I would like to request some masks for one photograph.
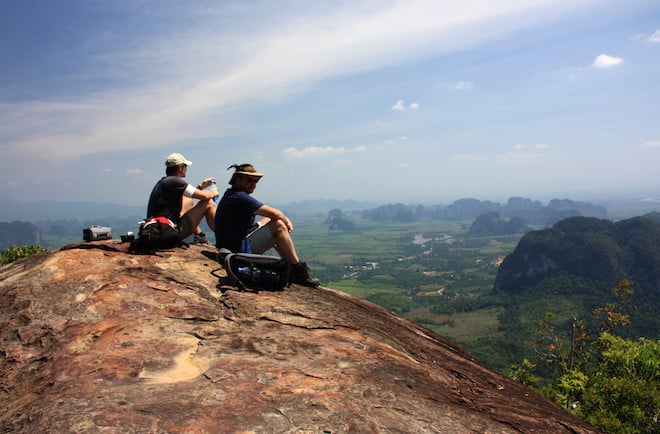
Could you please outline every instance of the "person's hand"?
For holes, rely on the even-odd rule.
[[[199,185],[199,189],[203,190],[209,187],[210,185],[215,184],[216,184],[216,179],[214,178],[207,178]]]

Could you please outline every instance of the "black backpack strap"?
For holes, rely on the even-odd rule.
[[[245,291],[247,286],[243,283],[240,279],[232,266],[232,259],[236,256],[227,249],[221,249],[219,254],[223,254],[223,250],[224,250],[224,267],[229,277],[236,283],[240,290]]]

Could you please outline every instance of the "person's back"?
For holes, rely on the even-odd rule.
[[[176,176],[165,176],[154,186],[149,199],[147,213],[147,219],[159,216],[166,217],[177,224],[180,222],[180,214],[182,207],[182,201],[184,192],[188,184],[183,178]]]
[[[255,220],[255,211],[260,208],[263,204],[255,199],[244,191],[232,186],[224,194],[217,205],[215,222],[216,224],[216,245],[219,249],[224,248],[228,249],[233,252],[239,252],[247,250],[242,245],[244,237],[257,227]]]

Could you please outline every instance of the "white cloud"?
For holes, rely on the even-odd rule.
[[[296,159],[321,157],[330,155],[343,154],[355,152],[365,152],[368,148],[365,146],[358,146],[354,148],[338,147],[327,146],[325,147],[312,146],[300,149],[296,147],[290,147],[283,150],[282,152],[286,157]]]
[[[458,91],[468,90],[472,89],[473,86],[471,82],[467,81],[459,81],[454,85],[454,89]]]
[[[514,145],[513,148],[516,151],[523,151],[528,149],[541,150],[545,150],[550,148],[551,146],[547,144],[541,143],[538,144],[530,145],[517,144],[519,145]]]
[[[653,141],[648,141],[644,143],[641,144],[641,147],[646,148],[660,148],[660,140],[651,140]]]
[[[604,54],[600,54],[602,55],[597,56],[593,64],[596,68],[604,69],[620,65],[624,62],[624,59],[620,57]]]
[[[143,31],[158,30],[153,33],[136,34],[131,44],[114,51],[106,49],[89,58],[81,57],[73,65],[85,65],[70,76],[44,75],[48,82],[62,83],[74,76],[87,76],[87,83],[112,83],[113,87],[91,88],[88,94],[79,94],[89,86],[73,86],[70,96],[58,85],[58,104],[33,101],[10,103],[0,108],[0,143],[7,152],[28,158],[74,159],[84,155],[113,151],[159,148],[167,144],[223,136],[243,127],[227,119],[241,119],[236,113],[250,105],[284,100],[325,79],[365,72],[474,47],[507,34],[551,20],[557,16],[577,8],[574,1],[560,0],[477,2],[394,0],[389,2],[371,1],[316,7],[313,2],[297,4],[296,8],[256,3],[268,9],[245,7],[223,8],[221,14],[202,14],[193,8],[163,7],[158,18],[171,24],[164,33],[154,22],[145,23]],[[106,79],[109,71],[121,71],[125,81]],[[165,16],[175,10],[184,25],[177,29],[175,20]],[[402,101],[402,109],[417,109],[420,105],[415,102],[406,107]],[[103,68],[94,70],[89,66],[101,63]],[[75,29],[75,21],[62,24]],[[140,8],[140,1],[129,7]],[[139,47],[135,52],[127,47]]]
[[[393,144],[405,142],[410,140],[411,139],[407,136],[401,136],[395,139],[387,139],[382,143],[385,145],[391,145]]]
[[[649,42],[654,43],[660,43],[660,30],[656,30],[648,39]]]
[[[402,100],[398,100],[394,105],[392,108],[392,110],[401,110],[401,111],[405,110],[404,101]]]
[[[392,110],[403,111],[410,109],[411,110],[417,110],[419,107],[419,103],[415,102],[412,103],[407,106],[405,105],[405,101],[403,100],[399,100],[392,106]]]
[[[569,68],[564,69],[564,71],[567,75],[568,78],[572,80],[577,78],[581,73],[583,68],[579,67],[567,67]]]

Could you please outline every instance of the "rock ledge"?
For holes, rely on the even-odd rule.
[[[281,292],[239,292],[227,284],[225,271],[213,259],[211,248],[195,246],[149,255],[129,255],[117,241],[70,245],[59,251],[36,255],[0,268],[0,392],[2,407],[0,426],[3,432],[187,432],[300,432],[321,433],[366,432],[591,433],[597,431],[536,393],[482,366],[461,349],[431,331],[368,302],[329,288],[312,289],[292,286]]]

